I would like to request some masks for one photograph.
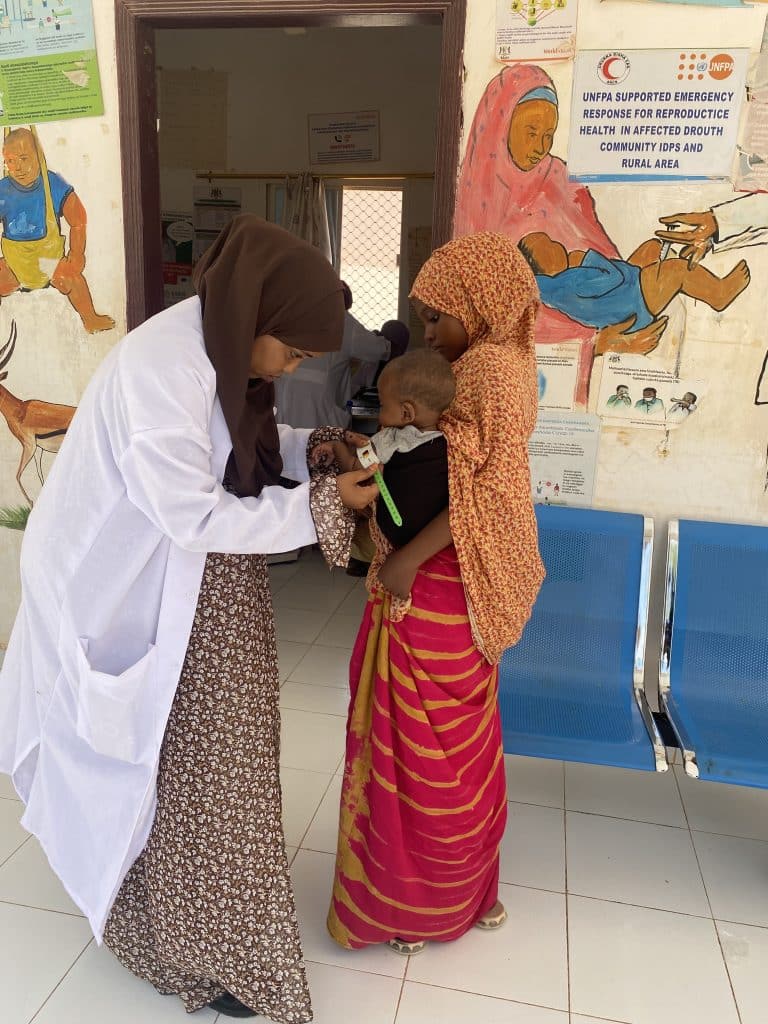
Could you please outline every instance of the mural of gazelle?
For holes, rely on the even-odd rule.
[[[29,505],[33,503],[22,482],[22,474],[33,458],[41,485],[44,480],[42,462],[43,452],[56,453],[59,449],[76,410],[73,406],[49,403],[37,400],[22,400],[14,396],[2,383],[8,376],[7,367],[14,353],[17,337],[16,322],[12,321],[8,339],[0,350],[0,413],[5,418],[8,428],[21,445],[22,451],[16,477],[18,485]]]

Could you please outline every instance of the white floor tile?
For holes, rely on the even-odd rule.
[[[325,964],[307,963],[307,972],[314,1013],[313,1024],[360,1024],[364,1020],[365,1024],[393,1024],[402,985],[401,979],[364,973]]]
[[[508,799],[512,801],[562,808],[564,804],[563,762],[542,758],[533,758],[506,754],[505,759]]]
[[[163,996],[148,983],[138,979],[120,964],[105,947],[98,948],[93,942],[61,983],[35,1019],[34,1024],[137,1024],[143,1022],[154,1024],[180,1024],[190,1020],[180,1000],[174,996]],[[192,1018],[196,1024],[214,1024],[218,1015],[214,1011],[203,1009]]]
[[[91,939],[90,929],[83,919],[0,903],[0,968],[3,980],[2,991],[2,1024],[27,1024]]]
[[[301,566],[301,562],[296,561],[292,562],[274,565],[269,567],[269,571],[270,583],[273,595],[277,594],[300,570]]]
[[[288,861],[289,866],[291,865],[298,851],[297,847],[286,845],[286,853]]]
[[[345,598],[337,610],[339,614],[362,617],[369,596],[364,584],[357,584],[349,593]]]
[[[299,845],[317,809],[328,786],[329,778],[327,774],[282,767],[280,772],[283,800],[283,821],[285,840],[288,845],[295,846]]]
[[[324,586],[320,583],[309,583],[299,575],[286,584],[275,597],[275,607],[300,610],[321,612],[326,611],[330,614],[336,611],[345,597],[344,592],[336,588]]]
[[[353,647],[360,627],[361,615],[349,615],[335,614],[327,623],[317,637],[317,643],[323,645],[351,650]]]
[[[563,811],[559,809],[525,804],[509,803],[507,824],[501,850],[500,877],[501,882],[565,892],[565,839]]]
[[[718,922],[717,927],[740,1013],[742,1024],[765,1024],[768,999],[768,929]]]
[[[313,684],[338,687],[349,694],[349,676],[350,650],[337,647],[329,647],[317,644],[307,649],[306,654],[290,674],[291,681],[306,684]]]
[[[344,752],[346,726],[343,718],[336,716],[316,714],[284,708],[281,712],[281,765],[309,771],[335,773]]]
[[[556,1010],[548,1009],[475,994],[438,988],[407,981],[404,988],[395,1024],[568,1024],[568,1013]]]
[[[694,842],[699,858],[704,881],[711,903],[714,917],[720,920],[738,922],[760,926],[768,926],[768,843],[752,840],[712,835],[703,833],[694,833]]]
[[[568,910],[570,954],[571,1012],[635,1024],[656,1024],[660,1021],[673,1021],[677,1024],[738,1024],[738,1018],[713,921],[683,915],[570,896]]]
[[[676,771],[691,830],[762,840],[768,840],[768,791],[690,779],[681,768]]]
[[[293,880],[305,959],[309,961],[402,979],[408,959],[396,954],[384,946],[377,945],[361,950],[344,950],[331,939],[326,930],[326,921],[332,889],[335,858],[331,855],[300,850],[293,863],[291,872]]]
[[[607,1018],[597,1018],[585,1016],[577,1014],[572,1014],[570,1020],[572,1024],[629,1024],[629,1022],[616,1021],[612,1021]]]
[[[690,834],[687,830],[604,817],[567,812],[566,821],[568,880],[569,892],[579,895],[708,917],[710,913]]]
[[[0,799],[18,800],[18,796],[11,780],[10,776],[0,773]]]
[[[687,827],[679,792],[672,772],[660,773],[582,764],[568,763],[565,767],[565,793],[566,807],[571,810],[672,826]]]
[[[53,872],[42,849],[36,839],[32,837],[17,850],[0,868],[0,901],[12,902],[39,909],[81,916],[82,912],[69,897],[58,878]]]
[[[342,777],[337,775],[333,779],[321,803],[302,845],[307,849],[332,854],[336,854],[337,846],[340,802],[342,783]]]
[[[24,809],[20,801],[6,800],[0,800],[0,866],[24,843],[29,839],[29,834],[18,824]]]
[[[275,611],[275,618],[278,641],[287,641],[295,643],[311,644],[315,641],[328,620],[331,614],[328,610],[318,611],[303,611],[291,608],[277,607]]]
[[[278,651],[279,674],[281,683],[288,678],[310,649],[310,645],[278,640],[277,646]]]
[[[510,1000],[565,1010],[568,1004],[565,928],[565,897],[559,894],[501,885],[499,895],[509,914],[509,921],[501,930],[489,933],[474,929],[458,941],[444,944],[436,943],[427,946],[423,953],[409,960],[408,980],[446,988],[457,987],[463,990]]]
[[[348,709],[349,699],[346,691],[334,686],[327,686],[299,683],[289,680],[282,687],[280,695],[280,707],[304,711],[339,716],[346,720]]]

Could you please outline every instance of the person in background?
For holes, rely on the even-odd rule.
[[[531,492],[527,444],[537,417],[537,377],[534,340],[538,295],[533,274],[513,241],[499,234],[484,233],[460,237],[432,254],[413,284],[412,299],[425,328],[425,343],[452,366],[456,397],[438,425],[448,444],[448,505],[412,538],[403,540],[369,576],[370,595],[350,663],[351,694],[335,878],[327,926],[333,939],[347,949],[387,942],[397,953],[417,954],[428,941],[450,942],[474,928],[495,929],[504,923],[507,914],[499,899],[499,847],[505,830],[507,799],[498,693],[498,663],[504,651],[520,639],[543,578]]]
[[[89,384],[26,528],[21,557],[22,601],[0,675],[0,771],[8,773],[26,806],[22,825],[37,836],[52,866],[101,939],[125,967],[166,995],[176,994],[190,1013],[208,1005],[226,1017],[266,1016],[281,1024],[310,1022],[312,1015],[283,835],[279,766],[279,681],[275,629],[265,554],[314,543],[332,497],[338,508],[366,508],[378,490],[361,484],[371,470],[337,476],[323,493],[324,503],[313,500],[308,463],[310,433],[275,424],[273,382],[308,358],[340,347],[344,313],[340,281],[324,256],[307,243],[251,215],[241,215],[227,226],[195,268],[196,295],[150,319],[113,348]],[[291,489],[280,485],[283,476],[299,483]]]
[[[379,332],[369,331],[351,315],[352,295],[348,286],[343,282],[346,309],[342,345],[338,352],[329,353],[301,367],[289,378],[283,379],[276,384],[277,413],[279,421],[300,428],[314,428],[324,426],[349,427],[350,413],[347,405],[355,388],[355,363],[367,368],[371,382],[380,364],[403,353],[407,347],[409,338],[407,326],[396,321],[388,321]],[[356,386],[364,386],[361,379]]]

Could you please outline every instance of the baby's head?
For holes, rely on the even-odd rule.
[[[535,274],[539,275],[552,276],[568,269],[568,254],[566,249],[560,242],[552,240],[545,232],[534,232],[526,235],[519,241],[518,247]]]
[[[455,393],[455,380],[450,364],[439,354],[429,349],[417,349],[389,362],[379,377],[378,388],[380,403],[379,423],[381,427],[394,427],[401,428],[411,424],[421,430],[433,429],[441,416],[452,403]]]

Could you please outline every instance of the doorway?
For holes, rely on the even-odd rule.
[[[429,185],[431,192],[431,225],[426,239],[422,223],[420,237],[413,240],[427,250],[450,239],[453,212],[461,120],[462,51],[467,0],[347,0],[329,10],[324,0],[188,0],[181,11],[177,0],[116,0],[117,48],[123,177],[128,328],[132,328],[164,307],[162,264],[163,260],[157,94],[158,30],[213,29],[276,30],[287,39],[320,29],[372,30],[430,26],[439,30],[434,137],[434,170]],[[396,177],[406,181],[412,169],[402,166],[400,175],[384,174],[371,166],[371,174],[340,175],[336,183],[341,189],[368,188],[393,189]],[[258,172],[247,169],[233,171],[209,166],[196,172],[218,193],[239,186],[226,176],[250,173],[254,181]],[[399,76],[398,66],[380,69],[382,81]],[[254,96],[253,103],[274,103],[278,96]],[[307,170],[306,165],[275,169],[282,172]],[[406,236],[401,251],[409,244]]]

